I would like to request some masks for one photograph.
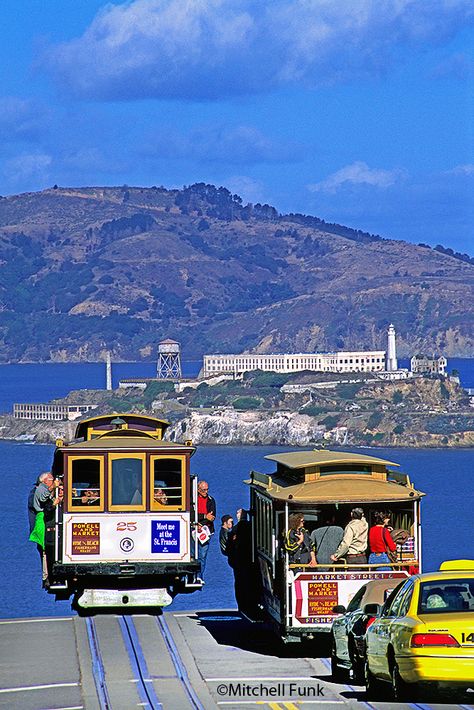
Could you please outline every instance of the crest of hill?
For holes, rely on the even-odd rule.
[[[395,321],[400,353],[443,351],[447,355],[472,355],[474,340],[472,317],[474,267],[471,257],[448,249],[386,239],[306,215],[281,215],[271,205],[247,204],[227,190],[202,183],[181,189],[121,187],[54,188],[0,199],[0,244],[2,257],[0,351],[1,360],[97,360],[110,348],[115,359],[154,358],[157,340],[170,336],[180,341],[188,359],[206,352],[239,352],[246,349],[264,352],[293,352],[385,347],[387,324]]]

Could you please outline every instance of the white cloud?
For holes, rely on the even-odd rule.
[[[416,47],[422,44],[446,41],[473,19],[474,9],[471,0],[437,0],[434,4],[421,0],[239,0],[134,0],[120,4],[108,4],[101,10],[81,37],[50,48],[43,61],[66,89],[80,96],[111,100],[127,100],[141,98],[211,99],[266,91],[275,87],[298,82],[316,86],[381,72],[387,68],[398,48]]]
[[[405,171],[398,169],[390,170],[371,168],[363,161],[357,161],[349,165],[344,167],[329,176],[323,181],[313,184],[307,186],[311,192],[325,192],[334,193],[341,188],[348,185],[365,185],[381,189],[388,188],[406,177]]]
[[[474,175],[474,164],[462,164],[464,165],[459,165],[448,171],[446,174],[462,176],[469,176]]]

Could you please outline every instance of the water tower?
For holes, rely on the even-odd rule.
[[[157,378],[164,379],[177,379],[182,378],[180,352],[180,344],[176,341],[169,339],[165,339],[159,343],[158,348]]]

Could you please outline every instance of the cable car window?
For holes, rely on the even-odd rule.
[[[151,510],[162,510],[166,508],[173,509],[182,509],[184,496],[183,485],[184,457],[152,457],[151,464],[151,481],[152,485]]]
[[[114,454],[109,456],[109,485],[110,509],[135,510],[145,510],[145,459],[144,455],[120,455]]]
[[[78,457],[70,457],[68,472],[69,476],[68,487],[68,505],[69,509],[73,509],[90,510],[91,512],[103,510],[104,506],[103,465],[103,457],[92,458]]]
[[[342,464],[337,465],[328,465],[320,467],[320,475],[322,476],[326,475],[347,474],[371,475],[372,471],[370,466],[366,465]]]

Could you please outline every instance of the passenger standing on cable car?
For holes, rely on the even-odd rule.
[[[45,539],[44,551],[45,555],[47,572],[47,578],[43,585],[46,588],[48,588],[51,575],[51,568],[54,557],[54,548],[56,532],[56,509],[58,508],[60,512],[60,519],[62,522],[62,506],[64,493],[62,481],[56,478],[53,483],[51,497],[46,502],[44,509]]]
[[[228,548],[230,536],[233,528],[233,519],[231,515],[227,514],[221,517],[221,521],[222,525],[220,530],[219,537],[220,548],[223,555],[227,557],[229,556],[229,552]],[[230,565],[229,558],[228,560]]]
[[[325,520],[325,524],[321,527],[314,530],[311,534],[311,539],[315,547],[318,564],[331,564],[331,555],[334,554],[342,540],[344,532],[343,529],[335,524],[336,521],[334,513],[327,513]]]
[[[55,486],[55,479],[51,472],[41,473],[38,479],[38,483],[33,494],[32,507],[35,513],[35,523],[33,528],[30,533],[30,540],[36,543],[42,565],[42,577],[43,587],[49,587],[47,562],[45,552],[45,516],[53,504],[53,493]]]
[[[370,553],[368,562],[371,564],[385,563],[386,565],[390,565],[390,559],[387,551],[395,552],[397,548],[388,526],[390,522],[390,514],[382,511],[376,511],[374,514],[374,524],[369,531],[369,545]],[[377,567],[377,571],[391,571],[391,566]]]
[[[34,507],[34,498],[38,487],[41,482],[39,476],[31,489],[28,496],[28,501],[27,506],[28,512],[29,534],[33,531],[35,525],[36,519],[36,511]]]
[[[215,500],[208,492],[209,488],[208,484],[205,480],[198,482],[198,525],[205,526],[209,529],[210,536],[208,540],[203,543],[199,542],[198,551],[198,558],[201,564],[201,578],[203,578],[209,549],[210,542],[214,533],[214,522],[216,515],[216,505]]]
[[[340,558],[345,557],[347,564],[353,565],[360,564],[367,564],[366,552],[368,540],[368,524],[363,509],[358,507],[351,510],[351,521],[345,526],[343,538],[335,553],[331,557],[332,561],[337,562]]]
[[[289,564],[296,564],[300,563],[311,567],[315,567],[317,563],[313,543],[308,532],[304,527],[304,515],[301,513],[294,513],[289,515],[288,521],[289,529],[286,534],[284,544],[285,549],[288,554]]]

